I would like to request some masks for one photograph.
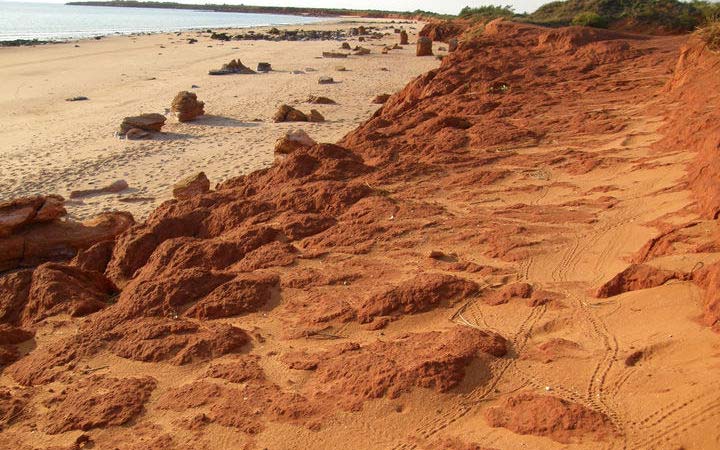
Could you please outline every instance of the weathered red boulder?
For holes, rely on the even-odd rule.
[[[278,110],[273,117],[273,121],[276,122],[309,121],[307,115],[300,111],[288,105],[284,104],[278,108]]]
[[[210,182],[204,172],[200,172],[196,174],[185,178],[176,183],[173,188],[173,196],[177,199],[188,199],[209,192]]]
[[[432,40],[427,37],[419,37],[417,42],[416,51],[416,56],[429,56],[433,55],[432,46]]]
[[[204,115],[204,102],[197,100],[197,96],[194,92],[182,91],[176,95],[171,104],[171,110],[177,118],[179,122],[186,122],[194,120],[196,117]]]
[[[405,30],[401,30],[401,31],[399,34],[400,40],[399,44],[402,45],[408,45],[409,43],[409,38],[408,34]]]
[[[287,155],[303,148],[309,148],[317,144],[305,131],[298,129],[288,132],[275,143],[274,154]]]
[[[60,212],[64,213],[64,208],[57,204],[52,208],[56,211],[51,214],[48,210],[39,209],[34,219],[19,228],[13,228],[15,233],[6,237],[0,237],[0,271],[21,267],[33,266],[46,261],[71,259],[79,250],[87,248],[98,242],[112,239],[135,223],[131,214],[122,212],[104,213],[83,222],[56,219]],[[43,221],[38,222],[38,218],[42,217]]]
[[[63,205],[64,199],[56,195],[42,196],[26,197],[0,202],[0,238],[10,236],[16,230],[26,225],[42,222],[52,221],[67,214]]]
[[[166,122],[166,118],[164,115],[156,113],[147,113],[136,116],[129,116],[124,118],[120,126],[120,134],[125,135],[130,130],[135,128],[137,129],[154,132],[159,132]]]

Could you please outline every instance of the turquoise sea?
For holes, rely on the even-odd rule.
[[[166,9],[72,6],[61,4],[28,3],[0,1],[0,41],[20,39],[65,40],[115,34],[127,34],[139,32],[164,32],[203,28],[234,28],[269,25],[283,25],[313,23],[324,19],[311,17],[267,14],[250,14]]]

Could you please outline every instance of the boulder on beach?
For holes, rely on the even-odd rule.
[[[204,114],[204,102],[197,100],[197,96],[195,93],[187,91],[181,91],[176,95],[171,104],[171,110],[178,120],[180,122],[186,122],[194,120],[195,118]]]
[[[233,59],[228,63],[223,65],[220,69],[208,71],[209,75],[217,75],[240,74],[255,74],[256,72],[242,64],[242,62],[238,59]]]
[[[307,103],[316,104],[324,104],[328,105],[333,104],[337,104],[335,101],[327,97],[321,96],[316,96],[310,95],[306,101]]]
[[[129,187],[128,183],[124,180],[120,179],[106,186],[99,188],[95,188],[83,190],[75,190],[70,193],[70,198],[79,198],[91,195],[118,193],[126,189]]]
[[[274,153],[278,155],[287,155],[292,153],[301,148],[309,148],[317,144],[304,130],[296,129],[288,132],[282,137],[276,141]]]
[[[308,118],[306,114],[288,105],[284,104],[279,107],[279,108],[273,117],[273,122],[281,122],[308,121]]]
[[[308,116],[308,121],[310,122],[314,122],[318,123],[320,122],[324,122],[325,120],[324,116],[318,111],[314,109],[313,108]]]
[[[333,78],[332,77],[324,76],[320,76],[318,80],[318,84],[332,84],[335,82]]]
[[[356,47],[353,52],[354,55],[363,56],[361,55],[366,55],[371,53],[371,50],[367,48],[361,47]]]
[[[270,63],[264,62],[259,62],[257,66],[257,72],[267,72],[272,71],[272,67]]]
[[[390,96],[389,94],[379,94],[381,95],[377,95],[373,100],[372,103],[377,104],[382,104],[386,103]]]
[[[400,45],[408,45],[409,43],[409,38],[408,34],[405,30],[401,30],[400,33]]]
[[[209,180],[203,171],[185,178],[176,183],[173,188],[173,197],[179,200],[184,200],[209,192],[210,184]]]
[[[166,121],[166,117],[164,115],[156,113],[149,113],[136,116],[129,116],[124,118],[120,126],[120,134],[124,135],[131,129],[136,128],[142,130],[159,132]]]
[[[84,101],[89,100],[89,98],[85,96],[73,96],[75,97],[70,97],[65,99],[65,101],[69,102]]]
[[[346,50],[350,50],[351,48],[350,44],[347,42],[343,42],[341,46],[341,49]]]
[[[432,40],[427,37],[419,37],[417,43],[416,52],[416,56],[433,56],[432,47]]]

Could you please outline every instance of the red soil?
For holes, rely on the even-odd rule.
[[[498,406],[490,408],[485,411],[485,417],[490,426],[507,428],[518,434],[529,434],[549,437],[559,442],[568,443],[584,438],[589,438],[593,440],[603,440],[614,433],[613,425],[608,417],[601,413],[596,412],[581,405],[552,396],[523,393],[504,399]]]

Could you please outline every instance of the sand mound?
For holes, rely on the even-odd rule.
[[[477,354],[484,353],[498,358],[506,354],[507,342],[498,335],[457,326],[449,331],[412,334],[391,342],[377,342],[366,346],[344,345],[326,354],[314,355],[295,355],[292,367],[305,368],[317,371],[310,391],[315,398],[329,398],[349,409],[357,409],[368,399],[387,397],[394,398],[414,387],[430,388],[440,392],[445,392],[455,387],[463,380],[466,367]]]
[[[590,438],[596,440],[601,440],[614,433],[613,427],[609,418],[603,414],[589,409],[584,406],[551,396],[526,393],[506,398],[497,406],[485,410],[485,417],[490,426],[507,428],[516,433],[547,437],[563,443],[569,443],[580,438]]]
[[[449,275],[433,274],[422,274],[386,291],[368,298],[359,308],[357,314],[360,322],[369,322],[375,317],[394,313],[405,314],[411,314],[426,311],[443,303],[448,306],[463,300],[478,290],[478,285],[473,282]]]
[[[73,430],[86,430],[113,425],[122,425],[141,413],[145,403],[156,386],[156,381],[151,377],[122,379],[114,378],[105,378],[101,376],[92,376],[72,386],[62,393],[53,396],[44,403],[48,410],[45,432],[55,434]]]

